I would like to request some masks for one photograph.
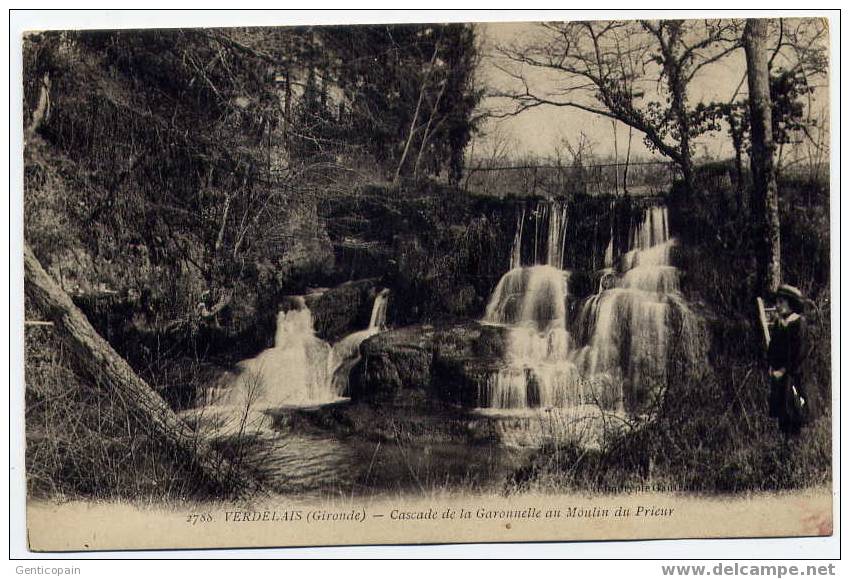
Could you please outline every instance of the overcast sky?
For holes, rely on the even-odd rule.
[[[554,146],[564,137],[574,140],[582,130],[594,142],[594,154],[601,156],[614,155],[614,129],[610,118],[567,107],[542,106],[524,112],[518,116],[490,122],[486,131],[493,133],[494,123],[500,125],[501,131],[514,139],[519,152],[546,156],[552,154]],[[746,68],[744,52],[741,48],[719,62],[704,67],[689,86],[689,100],[692,106],[699,102],[728,101],[743,78]],[[490,86],[505,87],[509,79],[494,66],[496,46],[524,40],[535,36],[537,24],[533,23],[491,23],[479,25],[484,42],[485,55],[480,73],[482,81]],[[695,153],[697,157],[730,157],[733,153],[730,140],[725,131],[704,135],[695,141]],[[635,131],[632,143],[632,157],[647,157],[652,155],[643,144],[643,135]],[[624,157],[625,145],[628,139],[628,127],[617,122],[620,158]],[[554,80],[533,76],[533,91],[545,92],[547,85],[554,86]],[[484,107],[504,107],[505,100],[485,99]],[[825,106],[826,90],[818,92],[819,101]],[[740,91],[746,95],[746,81]]]

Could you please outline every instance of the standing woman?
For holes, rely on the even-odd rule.
[[[771,328],[768,352],[768,360],[770,367],[770,396],[769,400],[770,416],[777,418],[780,430],[788,437],[798,435],[809,411],[810,402],[805,389],[802,373],[802,367],[807,351],[806,328],[806,320],[803,314],[805,299],[798,288],[783,284],[776,291],[776,319]]]

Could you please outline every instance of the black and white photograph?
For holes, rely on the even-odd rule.
[[[488,22],[485,10],[478,21],[293,25],[284,18],[259,26],[29,29],[21,39],[23,116],[23,183],[11,187],[23,197],[23,406],[25,445],[27,540],[32,551],[55,551],[832,535],[835,412],[831,243],[831,36],[840,33],[826,16],[612,19]]]

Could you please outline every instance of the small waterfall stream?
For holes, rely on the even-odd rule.
[[[641,220],[630,226],[628,251],[620,256],[614,256],[613,233],[604,254],[603,268],[596,273],[599,281],[596,293],[581,302],[569,294],[569,283],[573,272],[563,268],[569,216],[564,201],[540,202],[533,214],[535,219],[533,252],[524,251],[522,229],[526,216],[522,208],[511,256],[511,268],[498,283],[491,296],[482,322],[507,326],[510,330],[504,366],[494,373],[479,393],[480,407],[510,409],[538,407],[574,408],[590,402],[612,411],[634,411],[666,387],[670,336],[676,331],[686,340],[694,329],[693,315],[679,292],[679,271],[671,262],[671,250],[676,241],[670,237],[666,206],[647,207]],[[522,256],[532,255],[535,263],[522,266]],[[569,316],[571,305],[577,308],[578,316]]]
[[[622,399],[627,408],[635,408],[649,401],[666,387],[670,337],[677,322],[687,330],[693,328],[692,315],[679,291],[679,271],[671,262],[671,251],[675,243],[669,232],[666,207],[657,206],[646,209],[644,220],[631,231],[629,250],[619,258],[620,275],[615,277],[595,295],[583,303],[577,321],[577,329],[587,342],[576,354],[575,359],[584,375],[598,377],[600,383],[617,390],[616,396]],[[693,339],[686,330],[684,340]]]
[[[387,307],[390,289],[384,289],[376,295],[373,305],[368,328],[348,335],[333,346],[329,360],[330,374],[333,390],[340,395],[347,394],[349,375],[351,370],[361,358],[359,349],[362,342],[386,328]]]
[[[296,309],[278,313],[274,347],[265,350],[255,357],[238,363],[239,371],[233,382],[214,403],[221,405],[259,410],[288,406],[302,406],[329,403],[341,398],[347,393],[348,373],[360,358],[359,347],[364,340],[385,328],[389,289],[383,289],[375,296],[368,328],[348,335],[332,346],[315,335],[312,313],[306,304],[303,296],[294,297]]]
[[[239,372],[234,383],[221,402],[241,408],[249,406],[257,410],[288,405],[301,405],[334,401],[337,396],[330,384],[327,361],[331,353],[331,346],[315,335],[312,313],[307,306],[303,297],[295,297],[296,308],[286,312],[278,312],[274,346],[249,359],[238,363]]]

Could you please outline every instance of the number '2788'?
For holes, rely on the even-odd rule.
[[[206,523],[215,521],[211,513],[191,513],[187,516],[186,523],[193,525],[200,523]]]

